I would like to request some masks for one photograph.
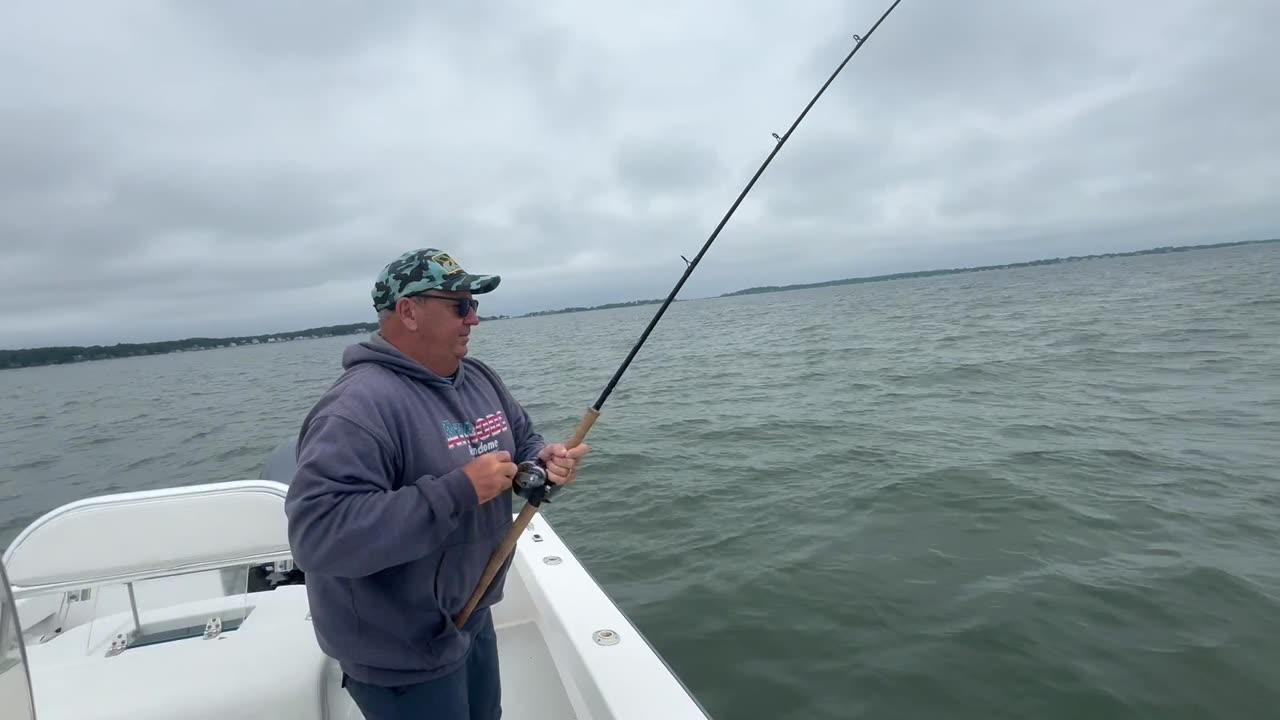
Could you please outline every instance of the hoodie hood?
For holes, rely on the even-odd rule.
[[[344,350],[342,358],[342,366],[344,370],[350,370],[361,364],[376,364],[413,379],[432,384],[456,386],[462,382],[465,374],[466,360],[459,364],[458,371],[452,380],[434,373],[393,346],[376,330],[368,339],[351,345]]]

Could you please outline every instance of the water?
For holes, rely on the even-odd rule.
[[[674,304],[608,403],[587,441],[595,448],[577,486],[546,512],[595,576],[716,718],[1259,718],[1280,704],[1280,247],[1274,244]],[[86,494],[251,477],[334,377],[344,338],[0,372],[0,544],[40,513]],[[487,323],[473,337],[473,352],[498,367],[548,437],[565,439],[656,309],[643,307]]]

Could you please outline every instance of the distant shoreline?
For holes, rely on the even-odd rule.
[[[1259,240],[1239,241],[1200,245],[1166,246],[1136,251],[1107,253],[1053,258],[1013,263],[970,267],[917,271],[825,281],[813,283],[754,287],[722,294],[717,297],[727,297],[864,283],[995,270],[1031,267],[1093,260],[1194,251],[1279,242],[1280,238]]]
[[[119,343],[109,346],[59,346],[0,351],[0,370],[83,362],[106,359],[186,352],[370,333],[377,329],[377,323],[370,322],[326,326],[294,331],[235,337],[212,338],[202,337],[144,343]],[[1022,262],[970,267],[927,270],[832,280],[813,283],[751,287],[715,296],[720,298],[914,278],[1049,265],[1085,261],[1202,250],[1280,242],[1279,238],[1197,245],[1167,246],[1135,251],[1052,258]],[[600,305],[567,307],[556,310],[533,311],[519,315],[482,316],[482,321],[522,318],[655,304],[661,303],[664,298],[608,303]]]

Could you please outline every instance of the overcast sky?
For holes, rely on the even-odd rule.
[[[378,269],[405,249],[434,245],[448,250],[470,271],[502,274],[503,286],[483,300],[482,315],[664,296],[757,167],[808,100],[889,2],[860,0],[596,2],[307,2],[65,3],[25,1],[7,4],[0,37],[0,348],[260,333],[373,319],[369,290]],[[1280,23],[1280,4],[1270,0],[1071,2],[903,0],[820,100],[744,202],[680,296],[699,297],[756,285],[1280,235],[1280,85],[1270,36]]]

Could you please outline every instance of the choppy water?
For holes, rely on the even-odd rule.
[[[1256,718],[1276,716],[1280,707],[1280,244],[680,303],[672,307],[609,402],[588,440],[595,450],[578,486],[546,512],[591,570],[716,718]],[[335,375],[344,338],[0,372],[0,543],[41,512],[86,494],[255,476],[270,449],[294,433],[302,416]],[[473,338],[473,352],[498,366],[548,437],[565,438],[652,315],[651,307],[488,323]]]

